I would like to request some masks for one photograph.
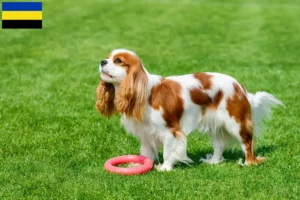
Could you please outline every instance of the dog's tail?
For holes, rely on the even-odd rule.
[[[270,94],[266,92],[256,92],[255,94],[247,93],[247,97],[251,106],[252,112],[252,119],[254,127],[254,134],[259,136],[260,130],[263,124],[263,120],[266,118],[270,118],[271,114],[271,107],[274,106],[285,106],[282,102],[271,94]]]

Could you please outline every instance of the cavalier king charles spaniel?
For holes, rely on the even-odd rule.
[[[187,156],[187,135],[193,131],[198,130],[208,133],[212,139],[214,152],[201,159],[202,162],[211,164],[220,163],[223,159],[222,155],[226,145],[232,138],[239,143],[245,155],[245,165],[255,165],[264,161],[264,158],[255,156],[253,149],[253,136],[258,133],[260,125],[265,117],[270,116],[271,106],[284,104],[267,92],[248,93],[246,89],[235,79],[227,75],[219,73],[203,72],[178,76],[163,77],[151,74],[145,69],[140,58],[134,52],[124,49],[116,49],[109,54],[106,59],[102,60],[99,69],[101,80],[97,88],[97,97],[96,108],[102,115],[109,117],[115,113],[121,113],[121,121],[127,132],[131,133],[141,141],[140,154],[154,160],[158,159],[158,147],[163,145],[163,164],[156,166],[159,171],[170,171],[176,162],[189,163],[193,161]]]

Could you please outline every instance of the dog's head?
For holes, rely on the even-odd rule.
[[[116,49],[111,52],[107,57],[107,58],[102,60],[99,66],[99,70],[101,79],[105,82],[107,83],[111,83],[116,85],[121,84],[121,83],[127,76],[127,79],[132,78],[139,78],[137,77],[128,77],[131,76],[137,76],[144,72],[143,66],[141,61],[135,53],[131,51],[123,49]]]
[[[116,49],[111,52],[107,57],[108,58],[102,60],[100,64],[99,69],[101,80],[97,90],[97,95],[98,99],[96,106],[100,113],[106,116],[110,116],[116,110],[122,114],[124,114],[129,117],[133,116],[137,121],[141,120],[146,103],[148,88],[148,84],[147,73],[143,66],[142,62],[137,55],[133,52],[128,50],[122,49]]]

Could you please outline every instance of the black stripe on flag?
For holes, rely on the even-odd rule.
[[[42,20],[2,20],[2,28],[5,29],[41,29],[42,27]]]

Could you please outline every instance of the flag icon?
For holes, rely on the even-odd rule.
[[[5,29],[41,29],[42,27],[42,2],[2,2],[2,28]]]

